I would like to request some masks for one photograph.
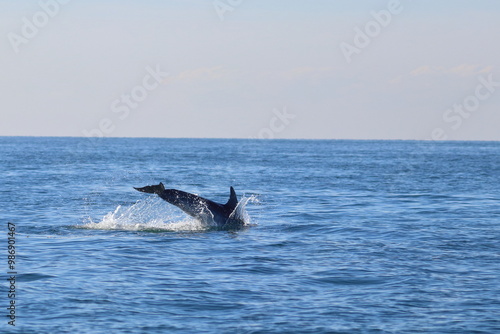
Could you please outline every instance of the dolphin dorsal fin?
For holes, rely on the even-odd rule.
[[[230,197],[228,201],[225,205],[226,206],[232,209],[233,209],[237,206],[238,202],[237,196],[235,191],[233,187],[231,185],[230,190]]]

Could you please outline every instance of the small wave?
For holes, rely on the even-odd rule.
[[[27,273],[25,274],[18,274],[16,278],[16,281],[21,282],[30,282],[39,280],[43,280],[48,279],[56,277],[55,276],[43,274],[35,273]]]
[[[155,198],[150,199],[141,200],[130,206],[123,206],[119,205],[114,211],[107,214],[98,221],[96,221],[89,217],[86,223],[75,226],[75,228],[103,230],[162,232],[192,231],[193,232],[211,230],[214,226],[205,224],[191,217],[187,217],[179,210],[172,206],[167,204],[162,200]],[[243,217],[246,226],[250,224],[250,219],[245,209],[247,203],[256,200],[251,197],[247,198],[243,197],[230,217]]]

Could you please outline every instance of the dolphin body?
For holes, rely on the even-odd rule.
[[[230,186],[230,198],[226,204],[220,204],[196,195],[175,189],[165,189],[163,183],[156,185],[147,186],[140,188],[133,188],[141,192],[156,194],[164,200],[176,206],[189,215],[199,220],[210,225],[213,221],[218,229],[235,229],[242,228],[245,224],[244,220],[233,213],[238,205],[238,200],[234,189]]]

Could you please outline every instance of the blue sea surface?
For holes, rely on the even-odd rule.
[[[500,142],[464,142],[177,139],[113,139],[0,137],[1,254],[0,267],[0,333],[398,333],[500,333]],[[247,203],[248,226],[239,231],[217,231],[201,224],[156,196],[137,192],[133,188],[163,182],[166,186],[194,193],[225,204],[231,185]],[[16,327],[8,326],[7,222],[16,225]]]

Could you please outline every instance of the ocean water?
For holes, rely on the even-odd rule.
[[[167,139],[6,138],[0,138],[1,234],[0,333],[500,333],[500,142],[346,141]],[[212,200],[226,203],[230,186],[234,186],[247,215],[247,226],[239,231],[218,231],[203,225],[157,197],[136,191],[132,188],[161,182],[169,187],[199,194]],[[7,260],[8,222],[15,224],[16,270],[15,328],[8,324],[9,289]]]

